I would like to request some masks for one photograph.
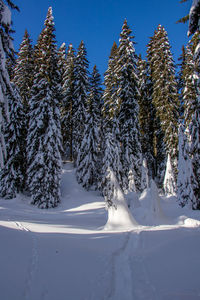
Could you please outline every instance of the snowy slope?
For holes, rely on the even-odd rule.
[[[107,213],[104,207],[104,199],[96,192],[86,192],[76,182],[72,165],[67,164],[63,170],[62,185],[62,203],[57,209],[42,210],[29,205],[29,199],[19,194],[17,199],[9,200],[0,200],[0,296],[0,300],[127,300],[131,299],[164,300],[200,300],[200,260],[199,256],[200,246],[200,212],[179,208],[174,197],[168,198],[159,198],[155,201],[160,201],[160,211],[155,214],[153,208],[152,191],[145,191],[140,200],[141,206],[133,211],[134,217],[140,226],[136,226],[128,231],[111,231],[103,229],[107,221]]]

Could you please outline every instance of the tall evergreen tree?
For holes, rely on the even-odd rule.
[[[6,58],[13,59],[13,49],[11,39],[12,41],[11,35],[12,31],[11,26],[11,21],[10,17],[11,15],[8,7],[9,6],[15,9],[19,8],[11,1],[4,1],[0,0],[0,167],[3,168],[6,157],[6,149],[4,136],[4,132],[8,122],[9,122],[8,105],[8,93],[12,99],[14,96],[14,92],[11,86],[9,76],[6,67]],[[7,7],[6,2],[8,5]]]
[[[24,137],[25,126],[24,119],[24,111],[18,91],[13,87],[15,98],[9,98],[9,113],[10,119],[6,127],[5,132],[6,150],[7,154],[4,166],[0,173],[0,197],[8,198],[14,198],[18,192],[22,192],[25,186],[26,165],[25,164],[26,160],[25,155],[25,147],[26,143]]]
[[[123,169],[123,184],[122,188],[124,192],[136,190],[137,191],[141,191],[141,178],[142,156],[141,145],[140,141],[139,120],[138,92],[138,88],[137,63],[137,58],[132,40],[131,31],[125,19],[120,36],[120,41],[118,49],[118,58],[117,71],[118,87],[117,94],[119,101],[120,108],[119,109],[119,120],[122,154],[122,158],[121,158]]]
[[[180,206],[184,207],[185,206],[192,208],[196,201],[194,193],[193,186],[197,184],[195,178],[193,171],[191,159],[189,153],[189,145],[187,135],[185,134],[185,130],[183,126],[184,125],[180,125],[179,130],[179,151],[178,168],[177,189],[177,195]]]
[[[64,69],[64,73],[62,78],[62,82],[63,98],[61,109],[61,123],[62,135],[63,143],[64,155],[72,161],[73,159],[73,125],[72,118],[74,110],[75,99],[74,92],[75,76],[74,72],[75,56],[75,52],[72,45],[70,44],[68,48],[67,55],[65,62]]]
[[[188,45],[186,49],[186,56],[185,60],[186,60],[185,66],[183,70],[183,88],[182,92],[184,103],[184,117],[185,127],[187,128],[192,119],[192,115],[194,112],[197,105],[197,99],[195,83],[196,82],[195,63],[194,59],[195,49],[198,43],[199,39],[199,33],[196,33],[192,38]]]
[[[154,141],[154,126],[155,110],[152,103],[152,85],[151,78],[149,72],[149,67],[146,61],[141,59],[141,55],[138,60],[139,86],[139,119],[141,138],[141,144],[143,157],[146,159],[149,176],[154,179],[155,175],[155,168],[154,147],[153,148]]]
[[[93,186],[96,190],[98,186],[99,159],[100,135],[99,133],[100,129],[100,109],[102,92],[101,85],[101,80],[100,75],[95,65],[90,80],[90,91],[88,100],[88,104],[86,120],[84,130],[83,139],[80,148],[78,149],[77,164],[76,174],[78,182],[82,184],[86,189],[88,189]]]
[[[74,73],[75,77],[74,88],[74,109],[72,118],[73,126],[73,153],[75,165],[76,165],[77,154],[80,147],[83,136],[84,127],[86,119],[87,100],[89,88],[88,66],[88,62],[86,56],[87,54],[85,46],[83,41],[81,41],[81,42],[78,49],[77,55],[75,60]]]
[[[108,206],[112,204],[112,198],[114,191],[114,186],[112,187],[111,176],[112,172],[116,178],[117,182],[122,186],[122,175],[121,152],[120,140],[119,123],[118,117],[119,109],[119,104],[117,94],[118,85],[117,82],[117,71],[116,73],[118,54],[118,48],[116,43],[114,41],[111,51],[108,63],[108,67],[105,73],[104,83],[105,87],[103,95],[102,116],[102,123],[101,130],[102,128],[101,145],[101,159],[102,163],[101,172],[101,179],[99,184],[99,188],[102,192],[107,202]]]
[[[33,56],[33,50],[30,37],[26,29],[24,35],[22,42],[20,46],[16,63],[14,70],[14,76],[13,80],[16,85],[17,86],[21,96],[23,104],[24,104],[26,113],[28,113],[28,108],[29,102],[31,95],[31,90],[33,82],[34,61]]]
[[[115,116],[109,121],[113,123],[109,126],[106,129],[104,138],[103,149],[103,155],[101,173],[101,179],[99,184],[99,188],[105,198],[108,207],[113,206],[114,206],[113,199],[114,194],[115,190],[115,184],[112,180],[112,175],[113,173],[118,183],[121,182],[121,173],[122,169],[121,160],[121,152],[119,134],[119,123],[116,117]]]
[[[179,97],[180,109],[180,121],[183,120],[184,114],[184,102],[183,97],[184,81],[184,77],[183,73],[185,69],[186,65],[186,50],[185,46],[182,46],[182,52],[179,58],[178,59],[179,62],[177,66],[180,68],[177,75],[177,84]]]
[[[47,14],[43,29],[39,37],[35,50],[35,63],[34,82],[32,90],[32,97],[30,103],[30,115],[27,146],[28,158],[28,182],[29,188],[32,198],[32,204],[34,204],[41,208],[45,208],[56,207],[60,201],[60,187],[61,165],[61,137],[60,114],[60,95],[61,91],[60,84],[60,74],[57,67],[58,63],[57,49],[55,41],[55,31],[52,12],[52,8],[50,7]]]
[[[104,82],[105,88],[103,96],[103,102],[102,111],[104,122],[104,128],[106,125],[106,121],[108,121],[113,118],[116,114],[119,106],[117,100],[117,82],[116,69],[117,65],[118,49],[116,42],[114,42],[111,51],[109,58],[108,67],[104,75]]]
[[[195,71],[194,69],[196,79],[195,81],[196,97],[196,101],[193,113],[192,114],[191,121],[189,125],[190,143],[190,153],[192,161],[192,167],[194,174],[196,183],[193,183],[193,189],[196,199],[195,203],[193,203],[193,209],[200,209],[200,188],[199,190],[200,184],[200,46],[199,33],[197,33],[197,41],[194,47],[194,53]],[[194,34],[200,30],[199,21],[199,17],[200,1],[194,1],[190,11],[189,26],[189,35]]]
[[[156,116],[159,124],[160,122],[160,130],[158,127],[158,132],[160,132],[161,136],[164,135],[164,145],[167,153],[169,153],[172,161],[172,166],[175,174],[177,174],[178,136],[179,105],[179,102],[177,90],[177,84],[175,78],[175,74],[173,58],[170,50],[170,46],[167,34],[164,28],[160,24],[149,42],[148,49],[148,60],[150,65],[153,84],[153,96],[152,100],[156,111]],[[159,136],[156,141],[161,140]],[[166,153],[165,155],[165,162],[166,160]],[[159,149],[158,145],[156,149]]]

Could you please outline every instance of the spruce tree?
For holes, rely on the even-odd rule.
[[[86,120],[84,128],[83,138],[81,144],[80,148],[78,149],[77,164],[76,174],[78,182],[82,184],[82,186],[88,189],[91,187],[97,189],[98,185],[99,160],[100,135],[100,109],[102,92],[101,85],[101,80],[100,75],[95,65],[90,80],[90,91],[88,100],[88,104]]]
[[[112,199],[115,186],[111,187],[112,185],[111,178],[112,172],[116,178],[117,182],[122,186],[122,175],[121,152],[120,140],[119,123],[118,116],[119,108],[119,104],[117,100],[117,91],[118,87],[117,82],[117,74],[116,69],[117,67],[118,49],[117,45],[114,41],[111,51],[108,63],[108,67],[105,73],[104,83],[105,87],[103,95],[102,115],[101,138],[101,159],[102,163],[101,172],[101,179],[99,184],[99,188],[102,193],[106,199],[108,206],[112,204]]]
[[[59,111],[61,97],[60,74],[57,67],[58,65],[58,57],[54,31],[55,31],[52,12],[52,8],[50,7],[44,24],[44,28],[39,36],[37,44],[35,48],[35,62],[34,81],[32,89],[32,97],[30,103],[29,125],[27,146],[28,160],[28,184],[32,199],[32,204],[34,204],[41,208],[47,208],[56,207],[60,201],[60,188],[61,166],[61,137],[60,114],[60,109]]]
[[[22,99],[23,105],[24,103],[26,113],[28,113],[29,99],[30,101],[31,94],[31,90],[33,82],[34,61],[33,56],[33,50],[30,37],[26,29],[24,35],[22,42],[20,46],[16,63],[14,70],[14,76],[13,81],[16,85],[20,93],[20,95]]]
[[[71,160],[72,162],[73,158],[73,125],[72,118],[74,110],[74,104],[75,100],[74,91],[75,77],[74,72],[75,56],[75,52],[72,45],[70,44],[68,48],[67,55],[64,65],[64,71],[62,79],[62,83],[63,99],[61,107],[61,122],[62,136],[64,153],[65,157]]]
[[[6,150],[7,154],[4,166],[0,173],[0,197],[3,197],[7,199],[14,198],[18,192],[22,192],[25,186],[26,172],[26,165],[25,150],[26,142],[24,137],[25,125],[24,121],[25,119],[24,115],[24,111],[18,91],[13,87],[15,98],[9,98],[9,114],[10,118],[5,130],[5,134]]]
[[[198,96],[198,102],[195,111],[192,116],[192,119],[189,125],[190,139],[191,145],[190,143],[190,148],[189,150],[192,162],[192,168],[194,175],[195,179],[193,183],[193,189],[196,200],[194,204],[193,202],[193,209],[200,209],[200,96]]]
[[[77,154],[80,147],[83,136],[84,127],[86,119],[87,100],[89,88],[88,67],[88,62],[86,56],[87,54],[85,46],[83,41],[81,41],[81,42],[78,49],[77,55],[75,60],[74,73],[75,78],[74,85],[74,109],[72,118],[73,126],[73,150],[74,162],[76,166],[76,164]]]
[[[11,21],[10,17],[11,15],[8,7],[9,5],[11,8],[18,9],[18,7],[11,1],[4,1],[0,0],[0,167],[3,168],[6,157],[6,149],[4,136],[4,132],[9,121],[8,104],[8,93],[12,99],[14,96],[14,92],[11,86],[9,77],[8,72],[6,68],[6,59],[8,58],[13,59],[13,53],[11,33],[12,33],[11,25]],[[8,6],[7,5],[6,7],[6,2],[7,2]]]
[[[103,153],[101,173],[101,180],[99,184],[99,188],[105,198],[107,206],[110,207],[110,206],[114,206],[113,200],[115,189],[116,188],[115,184],[112,180],[112,175],[113,173],[118,183],[121,182],[121,173],[122,169],[121,160],[121,152],[119,136],[119,123],[116,117],[112,117],[114,118],[110,121],[112,124],[106,128],[104,139],[103,148]]]
[[[184,207],[185,206],[192,208],[196,201],[193,186],[196,186],[196,182],[195,177],[193,172],[192,163],[189,153],[189,143],[187,135],[183,126],[184,125],[180,125],[179,130],[179,149],[178,168],[177,189],[177,195],[178,201],[180,206]]]
[[[188,44],[186,48],[185,61],[185,65],[183,69],[182,75],[183,79],[183,88],[182,92],[184,104],[184,121],[186,129],[188,127],[190,122],[191,122],[192,116],[196,108],[197,104],[197,96],[195,84],[196,82],[195,63],[194,59],[195,49],[198,43],[199,39],[199,33],[196,33]]]
[[[164,143],[163,148],[166,148],[165,158],[162,164],[163,171],[160,175],[161,179],[160,182],[162,182],[164,168],[164,162],[166,162],[167,153],[171,155],[172,165],[175,175],[177,174],[178,136],[179,105],[179,102],[177,90],[177,84],[175,78],[175,74],[173,58],[170,50],[170,46],[167,34],[163,26],[159,25],[153,36],[150,41],[148,48],[148,59],[150,66],[151,70],[151,74],[153,85],[153,95],[152,100],[156,111],[157,123],[160,128],[158,127],[157,131],[161,136],[157,136],[157,142],[161,140],[162,134],[164,138]],[[159,147],[157,144],[157,150]]]
[[[180,68],[178,73],[177,76],[177,84],[179,97],[180,109],[180,123],[183,119],[184,115],[184,102],[183,97],[184,81],[184,77],[183,73],[185,69],[186,65],[186,50],[185,46],[182,46],[182,52],[178,60],[180,62],[177,66]]]
[[[142,156],[141,145],[140,140],[139,117],[138,94],[138,84],[139,82],[137,74],[137,58],[132,41],[131,31],[125,19],[122,29],[118,51],[117,73],[118,87],[117,94],[120,107],[119,110],[119,120],[122,155],[121,159],[123,170],[123,184],[122,188],[124,192],[133,191],[141,191],[141,178]]]
[[[140,126],[141,144],[143,157],[146,161],[149,175],[153,180],[155,176],[155,168],[154,147],[153,148],[154,141],[154,126],[155,110],[152,103],[152,85],[151,78],[149,72],[149,67],[146,61],[141,59],[141,55],[138,60],[138,66],[139,88],[139,122]]]
[[[103,104],[102,109],[104,128],[106,125],[106,121],[108,121],[113,118],[116,114],[118,109],[117,96],[117,82],[116,69],[117,65],[118,49],[116,42],[114,42],[111,51],[109,58],[108,67],[104,75],[104,82],[105,88],[103,96]]]

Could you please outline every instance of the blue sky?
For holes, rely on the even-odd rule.
[[[163,25],[168,33],[173,55],[176,62],[181,52],[181,47],[188,42],[187,33],[187,25],[180,24],[176,24],[177,20],[188,13],[191,4],[191,0],[180,5],[179,0],[96,0],[15,0],[14,2],[20,7],[21,13],[14,12],[12,18],[16,32],[14,35],[14,45],[17,52],[26,28],[31,36],[34,44],[42,29],[49,5],[52,6],[55,20],[56,36],[58,46],[64,42],[68,45],[72,43],[76,50],[81,40],[84,40],[87,50],[91,69],[96,64],[101,74],[105,72],[111,47],[114,41],[118,42],[124,19],[126,18],[135,38],[134,40],[137,44],[135,46],[137,54],[141,53],[143,58],[146,56],[146,46],[149,41],[149,37],[153,35],[155,30],[159,24]]]

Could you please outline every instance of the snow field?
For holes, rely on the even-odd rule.
[[[199,278],[200,274],[200,261],[199,257],[200,241],[200,212],[179,208],[175,197],[164,198],[156,195],[156,191],[149,190],[145,191],[139,200],[140,206],[132,210],[133,217],[139,225],[127,228],[108,228],[104,231],[104,226],[107,222],[108,215],[105,209],[104,200],[96,191],[87,192],[76,182],[72,165],[67,164],[63,170],[62,183],[62,202],[56,209],[42,210],[29,204],[29,199],[21,194],[14,200],[0,200],[0,238],[1,242],[0,253],[0,299],[5,300],[96,300],[128,300],[132,299],[159,300],[200,300]]]

